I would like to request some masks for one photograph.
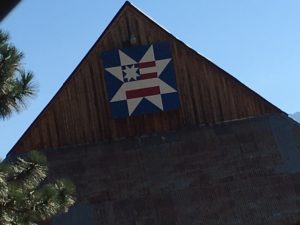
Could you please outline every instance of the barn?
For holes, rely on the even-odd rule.
[[[9,152],[8,157],[25,153],[33,149],[38,149],[47,155],[50,172],[49,179],[68,177],[75,183],[77,190],[77,204],[66,214],[58,216],[47,223],[53,225],[219,225],[293,225],[300,224],[300,125],[288,117],[287,114],[210,61],[186,45],[152,20],[127,1],[52,99]]]

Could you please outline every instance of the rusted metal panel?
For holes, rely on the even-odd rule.
[[[243,225],[247,224],[256,225],[277,225],[296,224],[300,219],[299,209],[300,187],[299,147],[300,139],[300,126],[287,117],[276,114],[269,116],[265,116],[221,123],[216,125],[179,129],[142,137],[127,138],[121,140],[88,145],[50,149],[45,152],[48,158],[49,172],[49,180],[65,177],[69,178],[75,183],[78,195],[77,200],[79,207],[75,207],[67,214],[62,215],[51,224],[78,224],[125,225],[139,224],[144,225],[173,225],[177,224],[196,225]]]
[[[13,148],[11,152],[19,152],[34,149],[39,149],[87,143],[93,143],[105,140],[138,135],[142,135],[206,123],[212,123],[272,113],[282,113],[282,111],[264,99],[227,73],[171,35],[127,2],[124,6],[58,92]],[[177,86],[181,105],[178,110],[149,114],[123,119],[113,119],[111,115],[103,77],[104,73],[100,53],[111,49],[128,47],[130,34],[136,35],[137,44],[148,44],[164,41],[170,43],[177,82]]]

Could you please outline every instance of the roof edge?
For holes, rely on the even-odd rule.
[[[101,34],[90,48],[88,51],[80,61],[78,64],[61,86],[55,94],[46,105],[43,109],[37,116],[30,125],[24,132],[18,140],[8,152],[5,156],[9,156],[13,151],[13,150],[15,147],[21,140],[25,135],[34,125],[39,119],[50,105],[51,105],[54,100],[60,93],[67,84],[72,77],[74,76],[76,72],[80,67],[87,57],[92,51],[95,47],[98,42],[99,42],[109,29],[114,22],[125,9],[128,6],[134,6],[128,1],[126,1],[117,12],[113,18],[103,31]]]
[[[178,38],[171,33],[166,29],[163,27],[158,23],[152,19],[134,5],[130,4],[132,8],[133,8],[139,13],[149,20],[152,24],[153,23],[161,29],[165,31],[169,35],[176,40],[182,44],[198,56],[204,59],[213,65],[218,69],[222,71],[227,74],[230,78],[236,82],[240,83],[238,84],[246,88],[261,99],[271,105],[283,114],[287,115],[289,114],[285,112],[275,105],[263,97],[255,91],[253,90],[228,72],[222,68],[220,67],[212,61],[198,52],[183,41]]]

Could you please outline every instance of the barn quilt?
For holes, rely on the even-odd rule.
[[[142,45],[124,49],[119,49],[103,52],[102,56],[105,73],[105,77],[107,92],[113,117],[117,118],[154,112],[171,110],[179,108],[179,102],[175,76],[170,47],[168,43],[155,43],[157,44],[146,45]]]

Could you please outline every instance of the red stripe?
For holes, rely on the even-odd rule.
[[[157,73],[155,72],[153,73],[141,74],[139,78],[140,80],[147,79],[156,78],[157,77]]]
[[[127,99],[137,98],[142,97],[156,95],[160,94],[160,90],[159,86],[155,86],[155,87],[144,88],[138,89],[127,91],[126,90],[126,95]]]
[[[154,61],[149,62],[139,63],[139,68],[153,67],[156,66],[156,62]]]

